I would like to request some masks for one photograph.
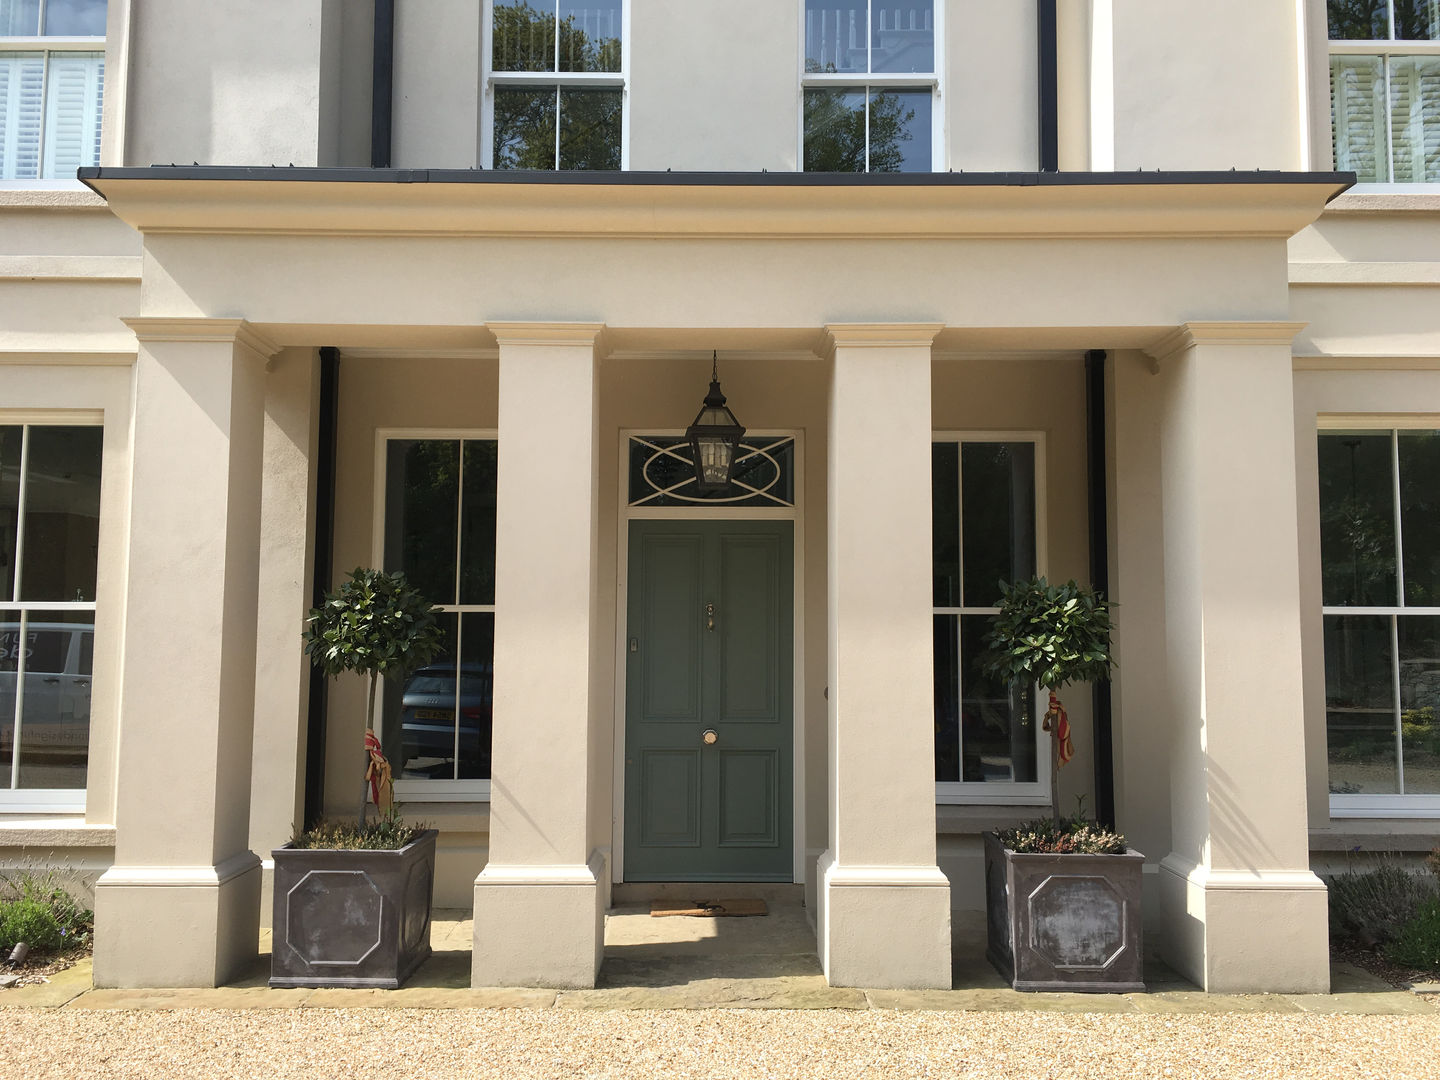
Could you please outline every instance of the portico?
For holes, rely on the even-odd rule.
[[[155,661],[127,648],[119,745],[132,795],[122,796],[118,868],[101,883],[96,969],[110,985],[216,984],[237,965],[258,904],[257,857],[288,838],[280,814],[257,815],[252,798],[295,804],[306,775],[302,741],[252,737],[252,730],[301,731],[295,716],[261,718],[244,694],[220,693],[248,647],[267,672],[266,709],[304,700],[297,631],[308,597],[249,555],[257,535],[310,538],[322,492],[280,501],[263,495],[279,460],[292,480],[321,437],[314,350],[339,349],[334,566],[390,559],[402,455],[421,442],[495,448],[491,486],[456,487],[451,559],[488,565],[494,593],[444,597],[460,627],[493,625],[492,734],[484,777],[451,762],[401,780],[407,815],[441,827],[440,904],[474,903],[474,985],[593,986],[612,885],[634,879],[627,817],[653,825],[646,878],[664,875],[664,847],[690,853],[715,814],[715,850],[784,850],[778,874],[804,886],[827,979],[845,987],[949,987],[950,912],[979,902],[978,831],[1042,807],[1021,751],[963,748],[988,736],[963,713],[944,732],[938,686],[967,678],[964,640],[987,598],[937,598],[935,446],[955,446],[963,516],[989,459],[965,447],[998,448],[1015,539],[1028,527],[1034,568],[1058,578],[1086,576],[1083,353],[1109,352],[1112,591],[1120,604],[1115,767],[1119,825],[1152,860],[1147,915],[1179,970],[1209,989],[1323,990],[1326,978],[1324,893],[1307,867],[1292,428],[1245,421],[1237,402],[1290,416],[1285,239],[1316,216],[1337,182],[1310,174],[1045,181],[940,174],[842,184],[816,177],[567,177],[501,185],[473,172],[406,184],[230,170],[102,169],[90,181],[147,242],[134,415],[193,427],[216,514],[169,528],[164,551],[141,542],[193,485],[136,443],[131,541],[127,640],[173,639],[182,586],[158,571],[184,552],[215,580],[216,658],[189,686],[211,705],[169,720],[230,751],[208,781],[175,788],[176,748],[151,687]],[[636,631],[637,541],[656,521],[741,522],[711,539],[697,526],[664,535],[671,570],[646,619],[694,599],[695,671],[746,672],[734,689],[766,689],[715,714],[747,731],[788,708],[788,742],[748,745],[734,803],[702,813],[683,777],[718,768],[699,744],[651,745],[648,802],[637,800],[629,697],[644,636]],[[699,406],[714,350],[733,407],[754,438],[791,439],[790,497],[761,505],[636,506],[631,441],[674,436]],[[358,690],[332,687],[323,771],[326,806],[353,802]],[[143,792],[177,791],[165,814],[213,824],[222,847],[129,846],[125,833],[154,813]],[[215,893],[194,914],[183,946],[160,949],[124,907],[142,878],[157,912]],[[720,650],[737,590],[777,600]],[[493,507],[493,550],[467,547],[471,508]],[[1292,926],[1283,964],[1258,936],[1272,919]],[[1088,746],[1061,791],[1090,793]],[[245,437],[213,442],[217,401]],[[960,744],[954,776],[938,772],[937,739]],[[936,644],[943,619],[963,640],[953,662]],[[691,598],[682,551],[700,567]],[[646,684],[683,697],[689,682]],[[720,726],[718,753],[742,743]],[[677,666],[687,638],[668,632]]]

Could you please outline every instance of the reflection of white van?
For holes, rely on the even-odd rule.
[[[21,723],[22,762],[27,757],[85,757],[88,747],[94,643],[94,624],[76,623],[28,622],[24,644],[24,696]],[[22,644],[19,623],[0,623],[0,754],[13,751],[16,704],[16,681]]]

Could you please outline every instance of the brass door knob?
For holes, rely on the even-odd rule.
[[[718,733],[712,729],[706,729],[702,735],[702,740],[705,745],[715,745],[718,741]]]

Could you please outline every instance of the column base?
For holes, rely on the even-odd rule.
[[[1327,892],[1321,880],[1308,870],[1220,870],[1198,865],[1174,853],[1160,862],[1159,883],[1163,923],[1163,954],[1167,963],[1209,993],[1328,993],[1330,977]]]
[[[113,866],[98,879],[95,890],[94,986],[109,988],[217,987],[243,973],[257,959],[261,892],[261,862],[251,851],[244,851],[214,866],[157,867]]]
[[[829,985],[889,989],[951,989],[951,956],[950,884],[938,867],[845,866],[837,864],[831,851],[820,857],[817,920],[817,944],[823,969]]]
[[[604,952],[604,858],[596,851],[587,865],[506,866],[487,865],[475,880],[472,987],[520,986],[565,989],[594,988]]]

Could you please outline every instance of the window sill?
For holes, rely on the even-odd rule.
[[[1427,852],[1440,845],[1440,826],[1433,821],[1391,818],[1383,819],[1332,821],[1331,828],[1311,829],[1309,833],[1309,846],[1312,851],[1372,853],[1383,852]]]
[[[1332,795],[1328,801],[1331,820],[1350,819],[1425,820],[1440,819],[1440,795]]]
[[[394,795],[395,801],[399,805],[448,803],[463,804],[488,803],[490,798],[491,780],[404,780],[395,781]]]
[[[0,818],[0,848],[20,847],[25,848],[41,847],[49,849],[68,848],[108,848],[114,846],[116,831],[113,826],[86,824],[81,817],[42,816],[37,814],[15,819]]]
[[[1326,207],[1322,217],[1331,215],[1421,211],[1440,212],[1440,184],[1358,184],[1331,201]]]
[[[1031,803],[1008,804],[936,804],[936,825],[938,834],[953,835],[970,835],[988,831],[1015,827],[1050,812],[1050,803]]]
[[[61,209],[84,208],[104,209],[107,205],[104,199],[77,181],[11,181],[0,181],[0,208],[35,209]]]

